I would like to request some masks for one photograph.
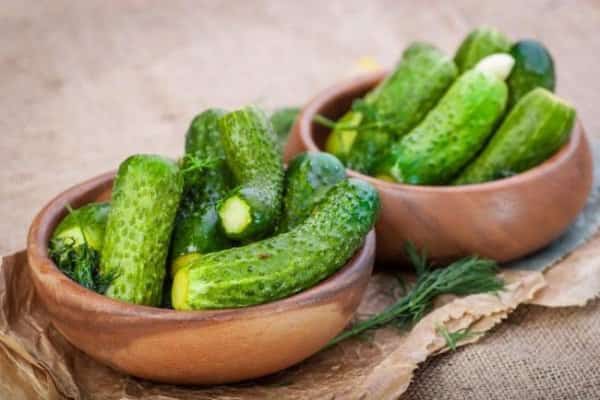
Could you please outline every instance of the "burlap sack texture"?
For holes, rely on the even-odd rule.
[[[21,252],[3,258],[0,274],[0,397],[9,399],[154,399],[158,400],[185,399],[395,399],[407,390],[418,365],[434,355],[448,350],[437,330],[442,323],[451,331],[468,327],[480,335],[469,338],[468,343],[476,341],[486,332],[507,317],[519,304],[527,302],[548,307],[585,304],[600,291],[600,235],[577,250],[544,274],[538,271],[504,271],[503,275],[508,284],[506,290],[497,295],[475,295],[462,298],[447,297],[439,299],[435,309],[407,333],[389,327],[361,338],[351,340],[314,356],[299,365],[275,375],[251,382],[203,388],[194,388],[155,384],[126,376],[99,364],[74,348],[52,327],[30,284],[25,253]],[[565,329],[569,311],[549,312],[527,308],[495,335],[500,337],[492,352],[461,353],[445,356],[444,361],[418,375],[416,385],[407,393],[408,398],[469,398],[469,384],[487,382],[491,398],[514,398],[515,390],[522,386],[527,392],[536,387],[539,396],[527,395],[521,398],[597,398],[600,394],[600,375],[592,369],[587,376],[565,375],[565,370],[576,375],[582,366],[593,366],[598,352],[582,350],[588,346],[598,345],[599,340],[593,333],[600,325],[600,315],[591,311],[584,325]],[[533,371],[526,377],[511,376],[512,365],[525,362],[532,357],[544,358],[543,351],[525,356],[506,339],[519,335],[524,341],[537,343],[539,347],[571,345],[573,357],[562,360],[544,360],[550,370]],[[379,310],[402,294],[395,278],[384,273],[374,275],[358,314],[359,318]],[[483,356],[498,372],[498,376],[485,379],[465,355]],[[543,324],[552,328],[556,335],[547,336],[547,331],[532,332],[520,324],[530,319],[539,319],[545,317]],[[463,388],[443,386],[445,376],[448,382],[465,381]],[[554,392],[544,394],[543,388],[550,384]],[[503,378],[502,385],[495,385],[496,377]],[[554,391],[564,382],[565,391]],[[572,343],[574,336],[583,342]]]

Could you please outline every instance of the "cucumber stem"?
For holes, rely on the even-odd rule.
[[[483,72],[492,74],[499,79],[503,81],[507,79],[511,72],[515,62],[514,58],[507,54],[503,53],[498,53],[485,57],[473,68]]]
[[[219,215],[221,219],[223,228],[227,234],[239,234],[243,232],[252,221],[251,211],[250,207],[245,200],[238,196],[232,196],[225,201],[219,211]]]

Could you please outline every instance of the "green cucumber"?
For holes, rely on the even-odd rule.
[[[240,110],[229,113],[219,119],[219,127],[228,165],[238,186],[230,192],[218,207],[218,212],[225,234],[232,239],[243,240],[256,240],[274,231],[281,212],[281,204],[283,188],[283,166],[281,154],[277,147],[272,126],[264,112],[254,107],[247,107]]]
[[[424,43],[414,43],[403,52],[402,58],[395,70],[360,102],[355,102],[352,110],[342,118],[331,134],[326,147],[327,151],[339,157],[348,168],[365,173],[370,173],[377,162],[386,152],[392,140],[403,136],[419,123],[436,103],[457,76],[457,69],[452,60],[434,46]]]
[[[542,88],[536,88],[524,96],[509,113],[482,153],[472,162],[465,169],[453,183],[457,185],[479,183],[513,175],[522,172],[539,164],[551,156],[567,141],[575,119],[575,109],[547,90]]]
[[[218,202],[222,200],[231,188],[231,176],[225,160],[225,155],[217,125],[218,119],[226,112],[216,109],[208,109],[194,118],[186,135],[185,146],[185,154],[182,165],[184,172],[184,184],[183,193],[174,228],[171,245],[171,270],[173,274],[181,262],[180,258],[190,254],[201,254],[224,249],[231,246],[231,242],[221,229],[216,207]],[[202,168],[194,169],[194,161],[207,161],[212,165]]]
[[[333,188],[305,222],[288,232],[244,246],[208,254],[188,264],[176,274],[172,289],[172,303],[175,309],[206,309],[240,307],[263,303],[286,297],[310,287],[329,276],[343,266],[361,245],[365,236],[373,228],[380,205],[377,191],[366,182],[352,179],[340,182]]]
[[[454,60],[460,72],[464,72],[474,67],[479,61],[488,56],[497,53],[508,53],[511,45],[511,40],[502,33],[495,29],[490,27],[479,27],[471,32],[463,41],[459,47],[455,55]]]
[[[294,123],[300,111],[300,109],[296,107],[284,107],[276,110],[272,113],[270,117],[270,121],[273,126],[275,132],[277,136],[279,145],[282,150],[286,143]]]
[[[507,88],[505,83],[494,74],[476,69],[472,69],[460,76],[436,106],[419,125],[400,141],[394,144],[389,156],[382,162],[377,171],[376,176],[384,179],[411,184],[426,185],[436,185],[445,184],[451,180],[469,160],[473,158],[482,147],[491,133],[495,123],[503,113],[507,97]]]
[[[125,160],[120,166],[113,185],[112,207],[108,218],[101,258],[100,273],[103,277],[109,276],[114,278],[106,291],[106,296],[132,303],[156,306],[160,305],[169,243],[183,187],[183,178],[180,170],[176,163],[163,157],[152,155],[134,155]]]
[[[80,245],[85,243],[95,250],[100,251],[103,246],[106,224],[110,208],[110,203],[91,203],[77,209],[70,211],[68,215],[61,221],[54,231],[52,239],[70,239],[74,245]]]
[[[515,65],[507,81],[509,89],[509,95],[508,106],[509,108],[516,104],[518,100],[536,87],[541,87],[553,92],[555,87],[555,73],[553,60],[548,50],[540,42],[533,40],[522,40],[515,43],[510,50],[510,53],[515,60]]]
[[[282,217],[277,232],[286,232],[300,224],[307,218],[318,203],[323,200],[329,190],[336,184],[346,178],[345,169],[342,163],[336,158],[328,153],[315,152],[301,153],[291,161],[286,172],[285,181],[285,192],[283,200],[284,208]]]

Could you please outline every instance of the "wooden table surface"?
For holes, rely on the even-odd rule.
[[[315,93],[345,76],[360,57],[371,56],[385,66],[391,66],[408,43],[414,40],[432,41],[451,54],[469,29],[481,24],[493,25],[515,38],[537,38],[547,44],[554,56],[558,77],[558,92],[576,105],[581,120],[591,136],[600,136],[600,67],[600,1],[540,0],[483,1],[479,0],[402,2],[398,1],[198,1],[65,1],[0,0],[0,217],[0,255],[24,247],[27,228],[34,215],[47,200],[71,185],[115,167],[131,153],[160,153],[172,156],[180,154],[187,125],[194,115],[208,106],[231,108],[252,102],[268,107],[303,104]]]

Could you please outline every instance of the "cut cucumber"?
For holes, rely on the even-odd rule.
[[[283,166],[280,152],[277,147],[272,126],[264,112],[254,107],[249,107],[226,114],[219,119],[219,128],[227,162],[238,186],[230,192],[217,209],[225,234],[232,239],[249,241],[261,238],[274,231],[280,215],[283,186]]]

